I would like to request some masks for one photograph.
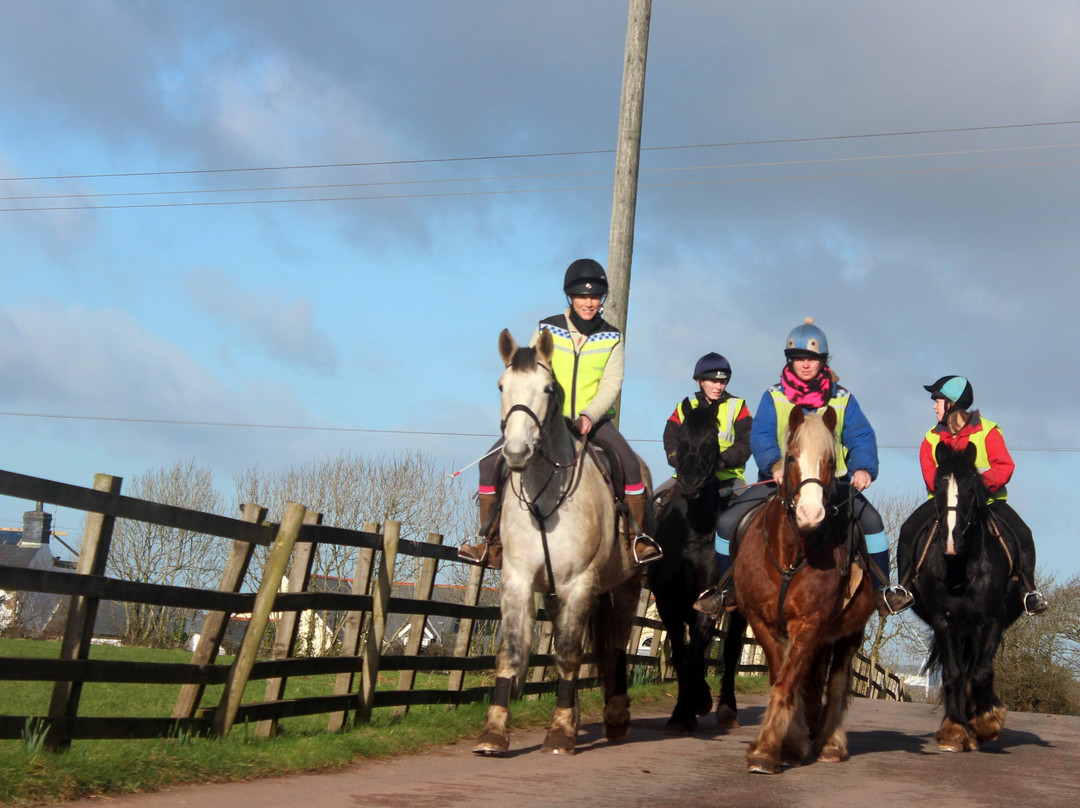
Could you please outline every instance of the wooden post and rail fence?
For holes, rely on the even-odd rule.
[[[290,502],[279,524],[267,523],[265,508],[246,504],[238,519],[123,496],[119,478],[98,474],[91,489],[0,470],[0,495],[83,511],[87,514],[76,570],[28,569],[0,565],[0,589],[10,593],[44,593],[69,598],[59,658],[0,658],[0,681],[42,681],[54,683],[47,716],[0,715],[0,739],[20,738],[31,721],[47,728],[46,747],[61,751],[77,739],[170,737],[179,733],[224,736],[238,723],[254,725],[258,736],[272,735],[279,720],[302,715],[326,715],[328,732],[369,721],[375,708],[391,708],[399,715],[413,705],[471,703],[490,698],[490,685],[466,687],[466,673],[493,675],[494,655],[476,653],[473,628],[481,621],[499,621],[499,607],[480,604],[485,570],[472,566],[459,603],[432,600],[439,563],[457,562],[456,549],[442,545],[442,535],[430,534],[426,543],[401,539],[398,521],[354,530],[322,525],[321,516]],[[212,536],[232,543],[217,590],[209,590],[124,580],[105,576],[114,524],[121,518]],[[99,604],[108,601],[198,611],[206,616],[189,664],[90,659],[90,650]],[[171,715],[132,718],[79,715],[83,684],[90,682],[176,684],[177,696]],[[651,596],[644,589],[629,646],[631,664],[649,676],[670,679],[662,623],[645,617]],[[318,548],[356,548],[358,559],[350,591],[320,591],[310,588],[313,555]],[[333,655],[309,656],[297,653],[300,615],[311,611],[345,614]],[[550,625],[542,609],[538,612],[538,638],[523,689],[528,696],[555,691]],[[857,665],[852,687],[856,695],[897,699],[905,697],[898,677],[863,658]],[[436,655],[421,653],[425,622],[436,616],[456,621],[453,646]],[[421,559],[413,599],[393,596],[393,574],[399,554]],[[334,684],[324,696],[286,698],[289,677],[325,675]],[[388,615],[408,615],[409,628],[403,654],[384,652]],[[231,665],[216,662],[229,624],[238,614],[248,619]],[[256,547],[270,548],[256,591],[241,591]],[[436,671],[448,674],[444,689],[415,690],[416,673]],[[749,641],[739,670],[759,674],[766,670],[757,645]],[[266,681],[265,698],[244,702],[245,689],[254,681]],[[398,672],[397,688],[376,690],[377,681],[391,672]],[[203,704],[206,687],[224,686],[215,704]],[[654,631],[648,655],[636,653],[645,630]],[[273,623],[273,649],[266,655],[264,638]],[[715,642],[710,665],[720,668]],[[581,687],[597,687],[596,679],[585,678]]]

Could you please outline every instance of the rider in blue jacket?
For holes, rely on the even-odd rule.
[[[744,491],[720,518],[718,525],[718,541],[731,540],[742,517],[755,505],[775,493],[784,478],[783,443],[791,411],[798,405],[811,412],[822,412],[827,407],[832,408],[837,416],[835,429],[838,446],[834,498],[835,503],[852,502],[853,518],[858,520],[865,535],[867,550],[873,563],[868,565],[875,579],[876,599],[880,613],[895,613],[911,604],[912,597],[903,587],[888,587],[889,548],[883,520],[862,492],[872,484],[878,473],[878,458],[875,432],[852,393],[838,384],[838,378],[828,365],[828,343],[823,331],[809,318],[789,333],[785,348],[786,363],[779,382],[764,392],[755,415],[751,432],[751,448],[759,473],[759,484]],[[717,612],[734,601],[734,591],[714,587],[702,593],[694,608],[708,613]]]

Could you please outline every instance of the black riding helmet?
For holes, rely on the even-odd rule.
[[[566,271],[564,279],[564,291],[567,296],[584,295],[593,295],[606,296],[608,289],[608,283],[605,271],[599,263],[592,259],[578,259],[569,265]]]

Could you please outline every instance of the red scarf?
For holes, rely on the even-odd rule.
[[[781,386],[786,397],[791,403],[814,409],[818,409],[826,405],[832,396],[833,375],[830,369],[824,365],[816,376],[807,382],[799,379],[789,365],[785,365],[781,375]]]

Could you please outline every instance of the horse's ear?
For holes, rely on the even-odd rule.
[[[545,328],[541,330],[540,338],[537,343],[536,347],[540,357],[546,365],[550,366],[554,348],[553,340],[551,332]]]
[[[836,426],[837,416],[835,409],[831,407],[826,407],[822,417],[825,425],[830,432],[834,431]]]
[[[794,406],[789,418],[788,430],[788,434],[792,436],[805,420],[805,410],[800,406]]]
[[[517,348],[516,342],[508,330],[504,328],[499,335],[499,349],[500,355],[505,365],[509,366],[511,359]]]
[[[965,458],[974,466],[977,455],[977,449],[975,445],[969,442],[964,451]]]
[[[935,446],[934,454],[936,465],[940,467],[946,454],[949,450],[947,446],[944,443],[940,442]]]

